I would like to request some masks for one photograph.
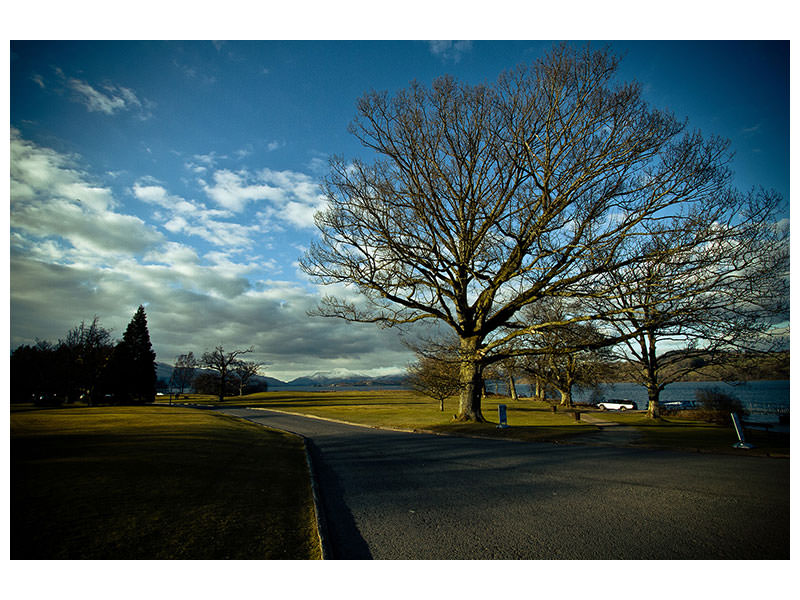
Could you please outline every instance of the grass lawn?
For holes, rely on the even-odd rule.
[[[13,410],[11,416],[11,559],[305,559],[321,558],[308,471],[301,438],[244,421],[203,411],[157,406]]]

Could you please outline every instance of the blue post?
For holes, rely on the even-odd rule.
[[[499,424],[496,428],[505,428],[509,427],[507,423],[507,406],[501,403],[498,407]]]

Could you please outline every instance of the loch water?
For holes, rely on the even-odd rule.
[[[771,381],[755,381],[728,383],[724,382],[678,382],[667,385],[660,395],[660,403],[680,401],[696,401],[696,392],[705,389],[717,389],[728,395],[738,399],[750,414],[749,419],[754,421],[769,422],[778,422],[780,415],[789,415],[790,401],[790,380],[773,380]],[[575,387],[573,391],[573,401],[577,403],[595,403],[603,399],[607,400],[619,398],[634,401],[640,409],[646,409],[648,401],[647,391],[644,386],[633,383],[617,383],[615,384],[601,384],[596,392],[590,389]],[[529,385],[517,385],[518,393],[523,396],[531,394]],[[505,386],[498,386],[498,393],[505,393]]]

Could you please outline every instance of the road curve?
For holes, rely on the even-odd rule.
[[[789,460],[685,453],[640,449],[528,443],[407,433],[360,427],[257,409],[229,408],[220,411],[307,437],[317,475],[331,559],[789,559]]]

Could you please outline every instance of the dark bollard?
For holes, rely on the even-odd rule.
[[[574,410],[574,416],[576,421],[580,421],[580,418],[581,412],[576,410],[575,412]]]

